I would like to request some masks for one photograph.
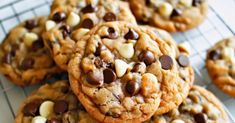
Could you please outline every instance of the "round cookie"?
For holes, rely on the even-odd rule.
[[[105,22],[116,21],[124,21],[136,24],[136,21],[130,10],[128,3],[126,2],[115,0],[56,0],[52,3],[51,12],[49,19],[51,20],[46,23],[46,32],[43,37],[44,37],[46,46],[49,48],[56,62],[62,69],[66,70],[67,66],[70,56],[73,52],[73,48],[76,42],[81,36],[85,34],[95,25],[99,23]]]
[[[215,84],[218,87],[223,91],[228,94],[234,97],[235,97],[235,52],[234,54],[235,46],[235,37],[229,37],[231,38],[224,39],[215,44],[213,47],[208,50],[206,62],[206,66],[209,74],[212,80]]]
[[[197,26],[204,20],[207,13],[208,6],[206,0],[129,0],[130,6],[133,12],[137,19],[137,20],[141,21],[145,23],[149,23],[154,26],[168,31],[171,32],[185,31],[193,28]]]
[[[1,44],[0,47],[0,71],[14,83],[20,86],[25,86],[35,84],[40,82],[51,75],[57,73],[61,71],[56,65],[51,57],[49,52],[44,45],[41,36],[46,20],[46,17],[40,17],[32,19],[23,22],[15,27],[9,32],[7,36]]]
[[[90,116],[85,110],[71,90],[69,86],[69,82],[64,80],[60,80],[52,84],[46,84],[42,86],[37,90],[26,98],[18,112],[18,113],[15,119],[15,123],[69,123],[76,123],[74,122],[81,123],[99,123],[92,118]]]
[[[188,97],[187,97],[179,107],[174,109],[167,113],[162,115],[155,115],[148,121],[145,122],[147,123],[227,123],[229,122],[228,117],[225,111],[224,110],[222,103],[209,91],[199,86],[193,86],[189,93]]]
[[[156,28],[148,26],[140,26],[146,30],[149,30],[154,32],[157,36],[163,40],[170,46],[172,50],[172,51],[170,52],[175,53],[175,57],[177,61],[178,64],[176,64],[178,69],[178,74],[180,77],[181,78],[177,81],[183,84],[178,87],[180,87],[179,92],[181,94],[180,96],[170,95],[169,97],[168,93],[162,94],[162,96],[159,108],[156,110],[155,115],[159,115],[167,112],[174,108],[175,108],[181,104],[183,100],[187,97],[189,89],[187,88],[189,87],[193,84],[194,80],[194,72],[192,67],[189,63],[189,58],[188,58],[190,54],[189,49],[184,43],[182,43],[178,45],[176,43],[172,37],[169,33],[163,30]],[[164,86],[169,88],[171,83],[167,83]],[[167,92],[167,88],[165,91]]]
[[[190,88],[190,84],[183,81],[179,74],[178,64],[176,58],[176,51],[157,35],[152,30],[148,31],[136,25],[124,22],[109,22],[98,25],[82,38],[79,41],[76,45],[74,57],[70,60],[68,68],[71,87],[89,113],[100,122],[141,122],[146,120],[152,116],[158,108],[159,102],[163,100],[174,104],[179,101],[179,103]]]

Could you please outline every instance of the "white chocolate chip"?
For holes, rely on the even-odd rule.
[[[121,77],[125,74],[128,67],[128,64],[125,62],[121,60],[117,59],[116,61],[115,59],[115,67],[116,73],[118,77]]]
[[[81,28],[78,29],[72,33],[74,39],[78,40],[79,39],[85,35],[90,31],[89,29]]]
[[[26,46],[30,47],[34,41],[38,40],[38,35],[34,33],[27,33],[24,35],[24,39],[23,39]]]
[[[86,6],[86,2],[83,0],[77,0],[78,2],[77,1],[78,5],[77,3],[78,7],[80,7],[82,8]]]
[[[125,58],[132,58],[134,54],[134,47],[132,43],[125,43],[127,44],[122,44],[119,48],[118,50],[121,56]]]
[[[39,112],[41,116],[46,117],[50,116],[53,112],[54,102],[50,101],[46,101],[44,102],[40,105]]]
[[[192,0],[180,0],[180,3],[187,7],[193,6],[192,5]]]
[[[234,57],[235,53],[234,55],[234,49],[230,47],[225,47],[224,49],[223,47],[222,54],[223,58],[225,58],[225,59],[234,63],[235,61],[235,57],[234,59],[235,55]]]
[[[171,14],[173,10],[173,9],[172,5],[166,2],[162,3],[159,7],[159,11],[161,15],[165,17],[169,17]]]
[[[46,123],[47,119],[45,117],[39,116],[37,116],[33,118],[31,123]]]
[[[48,20],[45,25],[46,27],[47,32],[48,31],[56,26],[56,23],[54,21]]]
[[[186,123],[184,121],[179,119],[176,119],[171,122],[172,123]]]
[[[71,12],[68,17],[66,21],[66,22],[69,26],[73,27],[79,24],[80,20],[80,19],[79,15],[73,12]]]

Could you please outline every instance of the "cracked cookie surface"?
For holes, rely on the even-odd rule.
[[[185,31],[193,28],[197,26],[204,20],[207,13],[208,6],[206,0],[131,0],[129,1],[132,11],[138,20],[143,22],[148,23],[156,27],[172,32]]]
[[[102,122],[141,122],[146,120],[152,116],[158,108],[160,101],[168,101],[174,104],[179,101],[183,100],[184,95],[187,94],[191,84],[183,81],[179,74],[179,66],[177,60],[178,55],[174,49],[162,39],[153,31],[144,29],[136,25],[123,22],[108,22],[96,26],[87,34],[77,42],[74,57],[70,60],[68,69],[71,86],[73,90],[89,113],[98,120]],[[191,64],[187,63],[184,67],[188,67]],[[186,77],[185,79],[190,79]]]
[[[44,79],[48,77],[53,74],[60,72],[60,68],[56,66],[49,52],[44,45],[41,36],[47,17],[39,17],[37,18],[31,19],[23,22],[11,30],[0,46],[0,71],[8,78],[14,83],[20,86],[25,86],[35,84],[40,82]]]
[[[228,123],[228,117],[225,111],[224,110],[222,103],[209,91],[201,87],[194,85],[190,91],[188,96],[179,107],[174,109],[167,113],[163,115],[155,115],[149,120],[145,122],[147,123]]]
[[[16,123],[73,123],[77,122],[82,123],[99,123],[93,119],[85,110],[84,108],[70,89],[69,82],[65,80],[61,80],[51,84],[46,84],[42,86],[37,90],[27,97],[25,101],[23,102],[21,107],[19,110],[15,120]]]
[[[228,94],[235,97],[235,54],[235,37],[231,37],[222,40],[217,43],[211,48],[208,50],[206,62],[206,66],[210,76],[212,80],[215,84],[218,87],[223,91]]]
[[[130,10],[127,2],[120,1],[116,0],[56,0],[52,3],[51,12],[49,19],[51,20],[46,23],[46,32],[43,37],[46,45],[50,50],[56,62],[62,69],[66,70],[68,62],[70,58],[70,54],[74,51],[72,50],[75,44],[77,39],[88,32],[88,31],[98,23],[114,21],[126,21],[132,23],[136,23],[135,19]]]

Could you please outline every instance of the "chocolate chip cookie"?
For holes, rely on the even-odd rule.
[[[187,96],[189,90],[188,87],[192,85],[194,81],[194,72],[192,66],[190,65],[189,56],[190,55],[189,48],[183,43],[182,43],[178,45],[176,43],[172,37],[169,33],[163,30],[148,26],[140,26],[146,30],[149,30],[154,32],[157,36],[163,40],[170,46],[172,51],[169,52],[175,53],[174,55],[176,60],[178,64],[176,64],[177,66],[180,78],[180,79],[177,81],[183,85],[178,86],[182,89],[178,89],[181,94],[181,96],[169,95],[166,93],[162,95],[161,102],[159,107],[155,113],[155,115],[159,115],[167,112],[174,108],[176,108]],[[171,83],[167,83],[163,86],[167,87],[170,86]],[[184,89],[185,86],[188,89]],[[165,91],[167,92],[167,88]]]
[[[70,60],[68,68],[71,87],[89,113],[99,121],[104,122],[141,122],[146,120],[151,117],[158,108],[160,101],[174,104],[179,101],[183,100],[184,95],[186,95],[191,85],[183,81],[179,74],[178,56],[175,50],[162,39],[152,31],[144,29],[136,25],[124,22],[108,22],[96,26],[77,43],[76,45],[74,57]],[[184,67],[189,67],[190,63],[185,64],[180,64]],[[185,79],[190,79],[186,77]],[[187,59],[186,54],[185,57]]]
[[[27,98],[23,103],[20,109],[19,110],[15,120],[16,123],[92,123],[98,123],[94,119],[90,117],[90,115],[86,112],[84,108],[78,100],[76,96],[74,95],[69,86],[69,82],[64,80],[60,80],[50,85],[51,84],[46,84],[41,87],[33,93],[27,97]]]
[[[130,10],[127,2],[120,1],[116,0],[55,0],[52,5],[51,9],[50,20],[46,24],[46,33],[44,34],[45,44],[50,50],[56,62],[61,68],[66,70],[69,59],[71,53],[72,55],[72,50],[78,38],[85,34],[95,25],[99,23],[105,22],[116,21],[126,21],[132,23],[136,23],[136,21]]]
[[[132,11],[138,20],[146,23],[150,23],[152,25],[171,32],[184,31],[195,27],[199,25],[205,18],[207,12],[208,6],[206,0],[129,0]]]
[[[224,39],[215,44],[213,47],[208,50],[206,62],[206,66],[210,76],[212,80],[221,90],[230,95],[235,97],[235,37],[231,37],[231,38]]]
[[[163,115],[155,115],[148,121],[145,123],[228,123],[228,117],[225,111],[224,110],[223,106],[219,100],[209,91],[201,87],[197,86],[193,86],[189,93],[188,97],[186,98],[180,106]]]
[[[0,46],[0,71],[13,82],[18,85],[21,86],[25,86],[35,84],[40,82],[44,79],[48,77],[53,74],[60,72],[60,71],[59,67],[57,67],[50,55],[49,51],[44,47],[43,41],[41,37],[41,34],[43,30],[45,22],[46,22],[46,17],[40,17],[32,19],[23,22],[11,30]]]

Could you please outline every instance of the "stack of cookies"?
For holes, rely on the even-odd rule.
[[[51,14],[47,17],[37,17],[23,22],[11,30],[3,42],[0,46],[0,71],[15,84],[19,86],[29,86],[35,84],[44,82],[53,77],[60,75],[67,75],[68,79],[57,79],[53,84],[46,84],[42,86],[28,97],[22,104],[15,119],[15,123],[92,123],[96,122],[113,123],[121,123],[125,122],[140,123],[220,123],[228,122],[228,117],[219,100],[209,91],[201,87],[194,85],[194,73],[189,58],[190,54],[189,49],[186,44],[177,44],[167,31],[174,32],[185,31],[199,25],[205,18],[208,6],[206,0],[129,0],[128,2],[117,0],[54,0],[51,6]],[[212,77],[216,84],[224,90],[232,93],[235,73],[234,64],[234,50],[235,46],[234,39],[228,39],[226,42],[218,44],[208,52],[207,66]],[[224,72],[216,72],[222,69]]]

